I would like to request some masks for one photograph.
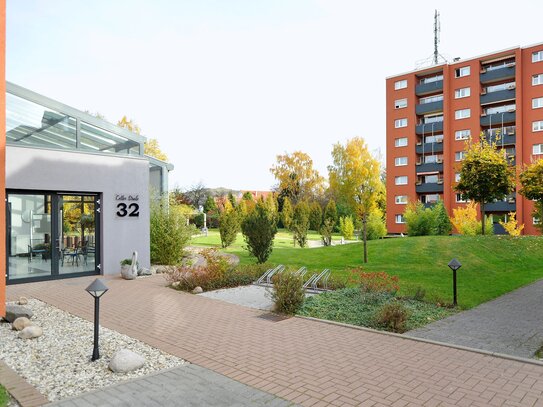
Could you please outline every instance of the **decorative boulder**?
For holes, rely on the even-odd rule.
[[[143,367],[145,363],[145,358],[138,354],[127,349],[120,349],[113,355],[110,361],[109,365],[109,369],[116,373],[125,373],[133,371],[139,369]]]
[[[154,265],[152,266],[151,267],[151,272],[154,274],[159,274],[166,273],[168,269],[168,266],[160,265]]]
[[[19,332],[19,338],[26,339],[31,339],[36,338],[42,335],[43,331],[41,327],[34,325],[33,325],[25,327],[22,331]]]
[[[196,287],[192,290],[193,295],[194,294],[198,294],[203,293],[203,291],[202,287],[198,286]]]
[[[21,317],[25,317],[29,319],[33,316],[33,312],[27,308],[23,307],[19,305],[6,305],[6,314],[4,318],[6,320],[11,323],[13,323],[17,318]]]
[[[18,317],[12,324],[12,326],[14,330],[21,331],[25,328],[32,325],[32,323],[28,318],[24,317]]]
[[[28,303],[28,299],[26,297],[22,296],[21,296],[18,301],[17,304],[20,305],[27,305]]]
[[[138,276],[147,276],[152,275],[152,271],[150,269],[144,268],[139,268],[138,271]]]

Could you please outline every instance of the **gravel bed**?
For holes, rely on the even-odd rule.
[[[4,322],[0,323],[0,358],[10,367],[34,386],[51,401],[74,396],[88,391],[184,364],[188,362],[163,352],[135,339],[106,328],[100,327],[100,359],[94,362],[90,362],[93,346],[93,323],[80,318],[35,299],[30,299],[25,307],[31,309],[34,314],[31,320],[44,329],[43,335],[35,339],[21,339],[17,337],[18,332],[11,329],[11,324]],[[110,359],[115,352],[122,348],[126,348],[143,356],[146,360],[144,367],[129,373],[113,373],[108,367]]]

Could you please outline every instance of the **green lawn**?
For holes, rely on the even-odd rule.
[[[294,268],[305,266],[311,271],[318,271],[329,267],[335,275],[347,275],[350,269],[363,265],[364,271],[384,271],[392,275],[398,275],[400,279],[400,295],[406,295],[420,286],[426,290],[426,297],[432,301],[448,303],[452,302],[452,273],[446,265],[454,256],[464,265],[458,272],[458,305],[463,308],[470,308],[537,280],[543,277],[543,238],[530,236],[514,239],[502,236],[469,237],[465,236],[454,236],[410,237],[368,241],[369,264],[362,265],[362,243],[317,248],[293,248],[291,235],[281,230],[277,237],[273,252],[269,260],[270,264],[283,264]],[[208,237],[196,237],[190,243],[196,246],[220,247],[220,239],[217,231],[211,230]],[[242,264],[255,262],[243,248],[243,240],[240,233],[234,245],[224,251],[239,255]],[[320,235],[312,234],[309,239],[320,240]]]
[[[0,385],[0,407],[4,407],[8,405],[7,404],[9,400],[9,396],[6,390],[3,386]]]

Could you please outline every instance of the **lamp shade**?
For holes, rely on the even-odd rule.
[[[453,258],[448,264],[448,266],[451,270],[455,271],[459,269],[462,265],[461,264],[457,259]]]
[[[99,279],[95,279],[86,289],[86,291],[94,297],[97,298],[101,297],[107,290],[108,292],[108,287]]]

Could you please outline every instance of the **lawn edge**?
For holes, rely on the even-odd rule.
[[[497,352],[493,352],[475,348],[427,339],[407,336],[403,334],[377,330],[372,328],[365,327],[334,321],[299,315],[295,315],[296,318],[311,320],[317,322],[339,326],[347,328],[389,336],[407,340],[415,341],[425,343],[476,353],[488,356],[498,357],[498,358],[520,362],[527,363],[538,366],[543,366],[543,361],[505,354]]]

